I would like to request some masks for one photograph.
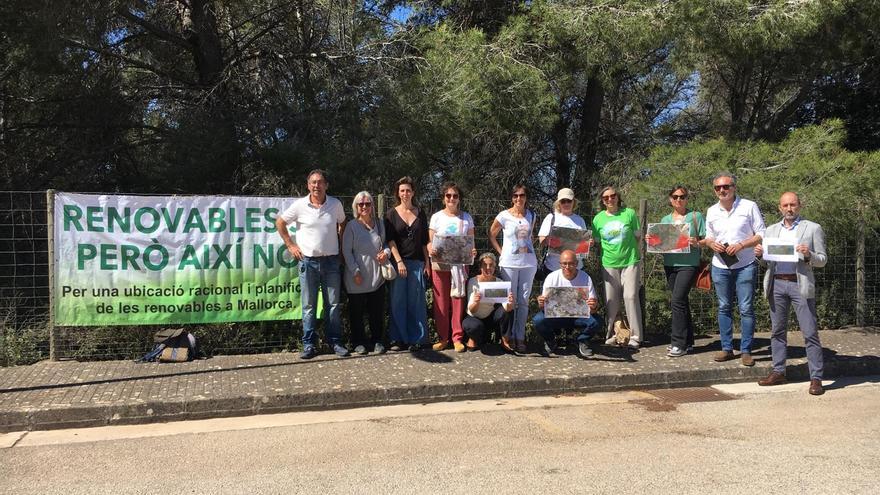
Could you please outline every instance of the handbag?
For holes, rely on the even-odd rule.
[[[624,317],[621,317],[614,322],[613,329],[614,334],[613,337],[617,346],[627,346],[632,335],[632,331]]]
[[[397,272],[393,266],[387,259],[386,262],[380,265],[380,271],[383,279],[388,281],[393,280],[397,277]]]
[[[704,291],[712,291],[711,268],[711,264],[706,261],[701,261],[698,271],[694,280],[694,287],[699,290]]]
[[[543,247],[543,254],[538,266],[535,277],[535,281],[543,281],[552,271],[546,267],[546,261],[548,254],[549,250],[549,246],[545,244]],[[551,222],[550,226],[551,232],[553,226],[555,222],[555,212],[553,212],[551,218]]]
[[[712,291],[711,270],[711,263],[705,260],[701,260],[693,285],[697,289],[703,291]],[[694,212],[692,219],[695,233],[698,240],[699,240],[699,235],[698,226],[696,222],[696,218],[697,212]]]

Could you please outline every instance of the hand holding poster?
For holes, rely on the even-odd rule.
[[[574,251],[576,255],[587,256],[590,249],[591,231],[567,227],[553,226],[551,229],[546,241],[549,251],[553,253],[560,254],[566,250],[570,250]]]
[[[497,281],[495,282],[479,282],[478,286],[480,291],[480,303],[503,304],[508,303],[508,297],[511,290],[511,281]]]
[[[690,253],[689,237],[690,233],[689,224],[652,223],[654,224],[648,224],[645,239],[648,253]]]
[[[763,259],[767,261],[784,262],[796,262],[800,259],[796,249],[796,240],[792,240],[777,238],[767,238],[763,240]]]
[[[587,302],[589,298],[589,287],[550,287],[545,290],[544,314],[546,318],[588,318],[590,315],[590,309]]]
[[[468,235],[457,235],[435,234],[433,238],[433,245],[435,252],[432,260],[437,263],[471,265],[474,259],[474,238]]]

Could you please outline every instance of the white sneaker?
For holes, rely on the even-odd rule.
[[[605,340],[605,345],[610,345],[608,346],[617,345],[617,341],[615,337],[613,336]]]
[[[667,356],[672,357],[680,357],[686,355],[686,350],[684,350],[678,347],[674,346],[672,346],[669,350],[667,354]]]
[[[634,337],[631,337],[628,344],[628,347],[632,349],[637,349],[641,346],[639,340]]]

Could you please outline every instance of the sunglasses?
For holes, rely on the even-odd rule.
[[[448,193],[444,195],[446,199],[455,199],[459,198],[459,195],[457,194],[452,194]]]
[[[357,203],[357,206],[363,208],[371,207],[373,203],[369,202],[360,202],[362,203]]]
[[[611,200],[617,197],[617,194],[615,193],[613,194],[612,194],[604,196],[601,197],[602,200]]]
[[[715,185],[714,188],[715,191],[728,190],[736,185],[732,184],[721,184],[719,185]]]
[[[569,199],[562,199],[558,201],[560,201],[560,204],[566,204],[573,203],[573,200]]]
[[[674,194],[670,197],[674,200],[683,200],[688,199],[688,195],[676,195]]]
[[[515,193],[511,196],[514,198],[522,197],[526,197],[526,194],[524,193]]]

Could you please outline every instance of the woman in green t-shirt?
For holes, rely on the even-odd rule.
[[[705,217],[700,213],[687,208],[689,192],[685,186],[676,185],[668,193],[670,203],[674,211],[662,218],[661,223],[684,224],[689,226],[690,236],[688,240],[690,253],[663,253],[664,267],[667,280],[667,286],[671,293],[671,343],[667,355],[671,357],[683,356],[694,347],[694,330],[689,303],[689,293],[699,269],[701,257],[699,240],[705,236]]]
[[[600,239],[601,263],[606,299],[606,319],[607,325],[606,344],[614,344],[613,329],[622,297],[632,334],[628,343],[629,348],[638,349],[643,337],[641,308],[639,298],[640,279],[639,272],[640,258],[638,244],[640,229],[638,218],[634,210],[625,207],[615,187],[607,186],[600,193],[600,201],[604,208],[592,220],[593,239]]]

